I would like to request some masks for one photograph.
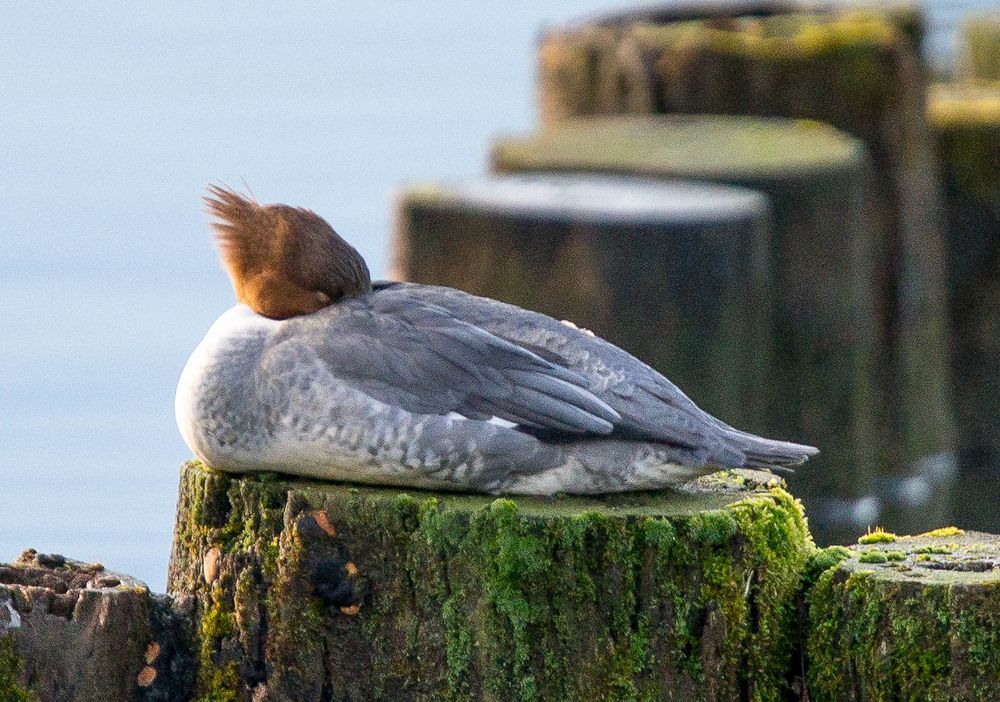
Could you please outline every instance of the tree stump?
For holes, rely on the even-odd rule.
[[[7,702],[83,702],[184,700],[189,689],[186,629],[182,615],[167,598],[151,596],[146,585],[132,577],[104,570],[101,564],[90,564],[28,550],[14,564],[0,564],[0,700]]]
[[[414,282],[445,285],[522,306],[587,328],[662,371],[707,411],[721,413],[741,428],[761,426],[766,413],[768,359],[770,355],[768,270],[769,222],[767,198],[752,191],[706,185],[558,175],[493,177],[452,184],[420,185],[409,188],[398,198],[394,260],[397,276]]]
[[[818,555],[812,566],[811,585],[807,593],[808,621],[806,663],[810,700],[980,700],[984,702],[1000,699],[1000,552],[1000,536],[958,530],[952,527],[917,536],[898,537],[878,531],[861,538],[861,544],[850,549],[834,547]]]
[[[977,81],[988,81],[1000,79],[1000,16],[971,17],[964,22],[959,40],[958,56],[956,61],[957,75],[963,79]]]
[[[955,521],[966,527],[1000,531],[1000,435],[1000,247],[1000,87],[938,86],[932,94],[929,115],[937,136],[940,163],[944,178],[948,220],[947,237],[949,267],[952,369],[959,423],[959,453],[960,473],[955,505]]]
[[[749,473],[711,475],[681,491],[619,495],[605,498],[503,498],[343,485],[267,476],[226,476],[191,462],[183,468],[169,586],[171,593],[195,596],[199,644],[198,699],[308,700],[549,700],[594,699],[777,700],[786,689],[796,627],[794,597],[811,542],[799,507],[772,476]]]
[[[676,113],[703,114],[744,114],[818,119],[864,140],[874,164],[874,205],[878,316],[876,366],[880,386],[888,389],[891,400],[878,420],[883,432],[880,486],[888,504],[883,519],[910,532],[930,509],[935,517],[946,510],[948,477],[954,472],[954,425],[947,358],[948,327],[940,194],[933,142],[926,120],[924,71],[911,38],[878,12],[857,12],[844,14],[782,15],[768,18],[658,24],[640,23],[624,28],[588,26],[544,36],[539,49],[539,87],[542,118],[549,127],[573,115]],[[573,67],[579,60],[589,61],[586,72]],[[562,87],[562,76],[577,82]]]
[[[743,426],[752,431],[820,446],[822,452],[790,479],[793,491],[808,505],[813,532],[822,543],[842,542],[878,518],[875,488],[878,407],[889,400],[878,393],[874,363],[876,318],[869,162],[861,142],[820,124],[745,117],[674,117],[576,119],[532,136],[499,140],[494,149],[493,164],[499,171],[595,171],[665,178],[701,179],[750,187],[767,193],[773,206],[773,235],[769,245],[769,287],[773,292],[769,349],[773,348],[759,391],[767,406],[764,420]],[[674,357],[681,356],[696,364],[708,365],[696,346],[661,327],[647,338],[652,347],[672,350],[673,357],[655,354],[645,359],[669,377],[675,377]],[[684,310],[685,301],[669,298],[670,291],[648,275],[637,295],[650,298],[652,306]],[[737,425],[742,418],[727,415],[740,398],[720,393],[706,409]],[[675,275],[699,279],[714,260],[687,257]],[[731,350],[736,355],[759,353],[745,345]],[[632,252],[644,265],[651,253],[636,249]],[[568,296],[554,290],[552,305]],[[535,302],[530,296],[512,301],[525,305]],[[696,385],[689,394],[700,403]]]

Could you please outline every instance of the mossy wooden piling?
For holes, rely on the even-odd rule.
[[[740,428],[762,427],[766,416],[771,311],[768,264],[771,208],[762,194],[744,189],[698,184],[613,179],[607,176],[513,175],[450,183],[416,185],[401,192],[397,205],[394,263],[398,277],[421,283],[445,285],[512,303],[579,325],[616,344],[663,372],[707,411],[720,413]]]
[[[806,659],[809,699],[818,702],[846,700],[954,700],[987,702],[1000,699],[1000,548],[1000,537],[947,527],[918,536],[899,537],[880,531],[868,535],[852,548],[833,547],[816,555],[808,571],[809,586],[806,596],[809,618]]]
[[[683,492],[634,494],[603,498],[500,498],[330,484],[263,476],[228,477],[193,463],[184,466],[169,583],[170,592],[195,595],[200,666],[196,699],[519,700],[595,699],[778,700],[788,691],[791,652],[797,629],[793,599],[811,543],[800,508],[772,477],[749,473],[712,476]]]
[[[108,571],[101,564],[90,564],[28,550],[13,564],[0,564],[0,699],[4,702],[154,702],[185,699],[190,689],[191,666],[187,653],[189,642],[182,601],[151,595],[145,584],[129,576]]]
[[[766,381],[761,387],[766,408],[763,421],[742,426],[755,432],[821,446],[821,454],[790,479],[792,487],[812,511],[814,532],[826,543],[848,538],[879,516],[874,510],[858,507],[872,502],[878,457],[875,447],[879,409],[891,400],[880,393],[875,372],[875,336],[878,319],[873,293],[877,283],[872,241],[878,218],[872,216],[871,166],[862,142],[818,122],[724,116],[674,116],[572,119],[532,135],[500,139],[493,148],[493,167],[502,172],[573,172],[614,173],[668,179],[706,180],[752,188],[766,194],[772,204],[773,222],[767,246],[768,289],[772,290]],[[639,356],[680,384],[698,402],[704,402],[697,385],[687,388],[676,374],[678,358],[689,357],[706,368],[710,361],[692,352],[690,338],[670,335],[669,329],[658,329],[648,340],[649,356]],[[652,269],[646,269],[643,294],[657,307],[675,309],[683,317],[690,301],[673,297]],[[682,275],[697,279],[721,264],[707,255],[687,258]],[[735,424],[742,418],[730,415],[739,398],[719,394],[706,409]],[[730,349],[731,354],[751,356],[760,351],[742,345]],[[569,293],[554,290],[553,306],[566,301]],[[529,286],[517,304],[536,302]],[[759,324],[760,320],[732,316],[736,324]],[[648,261],[653,251],[636,251],[635,256]]]
[[[880,461],[885,520],[905,530],[915,530],[920,515],[945,516],[948,508],[947,488],[954,463],[954,423],[947,362],[948,326],[940,193],[933,141],[925,116],[925,71],[914,49],[914,39],[878,11],[849,13],[784,15],[719,22],[638,23],[625,27],[581,26],[544,35],[539,48],[539,82],[541,117],[549,128],[575,115],[675,113],[746,114],[818,119],[863,140],[874,165],[872,216],[878,219],[875,234],[877,282],[876,374],[891,398],[879,418],[885,437]],[[589,61],[586,72],[573,68],[579,60]]]
[[[955,493],[955,519],[965,527],[994,530],[1000,529],[1000,360],[1000,85],[939,85],[932,91],[929,104],[930,120],[936,135],[946,200],[951,333],[951,361],[959,430],[959,478]]]
[[[958,78],[973,81],[989,81],[1000,80],[1000,14],[969,17],[963,24],[958,41],[956,72]]]

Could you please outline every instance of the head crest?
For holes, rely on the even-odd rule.
[[[225,186],[210,185],[204,200],[207,211],[215,220],[211,223],[239,299],[268,317],[285,317],[309,313],[338,299],[360,295],[371,289],[370,275],[361,255],[337,234],[323,218],[309,210],[278,204],[260,205],[252,195],[247,197]]]

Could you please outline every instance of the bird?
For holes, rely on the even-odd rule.
[[[221,471],[241,474],[263,472],[353,483],[500,495],[604,494],[669,488],[726,468],[789,470],[818,452],[815,447],[768,439],[735,429],[702,410],[668,379],[632,355],[587,330],[543,314],[447,287],[372,279],[363,257],[313,210],[279,204],[259,204],[254,197],[214,184],[203,199],[238,302],[212,325],[183,368],[174,402],[178,427],[189,448],[204,464]]]

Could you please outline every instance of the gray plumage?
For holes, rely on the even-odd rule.
[[[664,487],[726,467],[776,468],[796,465],[817,452],[815,448],[761,438],[736,430],[702,411],[667,379],[621,349],[589,333],[546,316],[452,289],[403,283],[376,283],[370,292],[332,304],[314,313],[278,321],[266,319],[243,307],[233,308],[214,326],[185,369],[177,394],[178,425],[192,450],[216,469],[236,471],[271,471],[362,482],[498,493],[599,493]]]

